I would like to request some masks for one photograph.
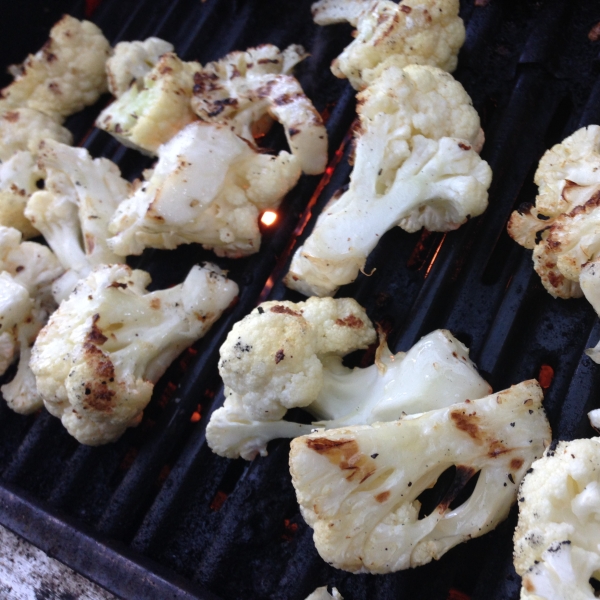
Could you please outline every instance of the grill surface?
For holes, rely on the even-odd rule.
[[[150,270],[157,288],[180,282],[194,262],[214,260],[241,286],[240,301],[205,338],[181,356],[161,380],[141,425],[116,443],[96,449],[78,445],[47,412],[22,418],[0,404],[0,522],[119,596],[129,598],[302,599],[319,585],[336,585],[347,600],[385,599],[440,600],[465,596],[481,600],[518,599],[520,585],[511,558],[516,509],[496,531],[454,549],[433,565],[385,576],[354,576],[328,567],[315,552],[311,531],[299,515],[287,468],[288,442],[273,442],[268,457],[249,463],[218,458],[206,448],[204,433],[210,413],[223,402],[217,370],[218,349],[230,327],[262,299],[302,299],[281,285],[296,235],[306,237],[323,205],[348,179],[349,130],[354,117],[354,94],[347,83],[333,78],[327,66],[351,38],[349,26],[318,27],[310,21],[310,2],[141,0],[104,0],[91,16],[112,42],[157,35],[173,42],[180,57],[206,62],[259,43],[303,43],[313,56],[296,69],[305,90],[328,120],[332,166],[323,178],[305,176],[285,200],[277,227],[265,232],[261,254],[237,261],[219,259],[195,245],[169,252],[148,251],[130,264]],[[506,218],[518,204],[535,200],[534,171],[543,151],[582,125],[600,122],[599,43],[591,43],[586,34],[600,19],[600,5],[586,0],[491,0],[485,7],[476,7],[473,0],[463,0],[461,14],[467,25],[467,38],[455,77],[464,84],[480,114],[487,140],[482,154],[494,171],[488,212],[449,235],[389,231],[369,259],[366,271],[377,270],[341,290],[337,296],[353,296],[366,307],[371,318],[390,329],[390,347],[403,351],[434,328],[447,327],[471,348],[471,355],[496,391],[538,374],[544,364],[555,371],[544,401],[555,437],[565,440],[593,435],[584,413],[597,406],[598,368],[582,352],[599,340],[600,330],[593,309],[583,300],[553,300],[543,289],[532,269],[530,253],[515,245],[505,233]],[[5,63],[20,61],[27,52],[37,50],[63,11],[82,19],[87,8],[81,1],[61,0],[49,4],[33,0],[5,6],[0,37]],[[105,100],[66,122],[90,153],[115,160],[127,178],[137,177],[150,162],[91,126]],[[266,147],[284,148],[284,135],[276,131],[267,136]],[[202,420],[194,425],[189,418],[200,404]]]

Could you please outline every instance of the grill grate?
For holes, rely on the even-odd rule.
[[[316,27],[310,20],[310,2],[272,3],[266,0],[136,1],[104,0],[92,17],[112,42],[158,35],[172,42],[183,59],[213,60],[232,50],[264,43],[303,43],[313,56],[298,68],[299,79],[319,110],[326,114],[333,170],[322,179],[304,176],[285,201],[277,227],[265,232],[261,254],[237,261],[220,259],[194,245],[171,251],[147,251],[130,264],[150,271],[157,289],[181,281],[193,263],[205,260],[217,261],[241,286],[240,302],[200,342],[181,356],[160,381],[142,424],[106,448],[81,447],[45,412],[29,417],[17,416],[0,403],[0,522],[123,598],[275,598],[301,600],[320,584],[336,585],[347,600],[385,599],[444,600],[463,594],[476,600],[518,599],[520,583],[510,560],[516,511],[494,532],[456,548],[433,565],[385,576],[354,576],[328,567],[315,552],[311,531],[299,515],[287,469],[288,443],[273,442],[269,456],[249,464],[217,457],[206,448],[204,433],[210,414],[223,400],[216,369],[217,351],[230,327],[262,299],[302,299],[281,284],[298,232],[300,242],[308,235],[321,208],[348,179],[349,130],[354,118],[354,92],[330,74],[327,66],[351,38],[349,26]],[[468,35],[455,76],[464,84],[481,116],[487,140],[482,154],[495,171],[488,212],[449,235],[388,231],[368,261],[366,272],[376,269],[370,279],[362,275],[338,294],[355,297],[374,319],[390,328],[390,347],[404,350],[433,328],[446,327],[470,347],[473,358],[497,390],[538,374],[544,364],[555,372],[544,402],[555,436],[564,439],[593,435],[584,414],[594,406],[599,386],[598,367],[581,353],[600,339],[600,324],[585,300],[552,300],[532,272],[530,254],[509,240],[504,228],[511,210],[536,196],[532,177],[542,152],[582,125],[600,121],[600,44],[590,42],[586,34],[600,19],[600,5],[582,0],[492,0],[483,8],[461,0]],[[82,19],[85,9],[83,1],[63,0],[50,4],[34,0],[5,8],[3,47],[6,62],[14,62],[42,44],[49,28],[64,11]],[[92,127],[100,104],[68,119],[68,126],[93,155],[113,158],[128,178],[136,177],[150,162]],[[284,147],[282,132],[272,132],[264,142],[270,148]],[[189,420],[200,404],[202,419],[196,424]]]

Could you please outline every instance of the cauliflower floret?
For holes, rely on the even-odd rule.
[[[230,458],[241,457],[251,461],[257,454],[266,455],[267,442],[277,438],[289,438],[309,433],[313,427],[334,427],[394,420],[404,415],[444,407],[456,402],[483,397],[491,392],[491,388],[478,374],[468,355],[468,349],[446,331],[437,331],[426,336],[407,353],[391,354],[384,342],[378,350],[376,364],[364,369],[350,369],[342,365],[342,356],[375,340],[374,330],[363,309],[352,299],[310,298],[305,303],[275,302],[264,303],[235,325],[221,349],[220,373],[225,385],[225,402],[223,407],[214,412],[207,428],[207,441],[214,452]],[[282,420],[288,408],[303,406],[319,421],[309,426]]]
[[[328,593],[327,586],[322,587],[318,588],[304,600],[343,600],[343,597],[335,587],[332,588],[332,593],[330,594]]]
[[[226,279],[218,268],[212,265],[193,268],[183,283],[169,289],[148,293],[145,288],[151,280],[147,272],[131,269],[123,264],[98,267],[84,280],[80,282],[71,296],[63,302],[40,333],[33,348],[30,364],[46,408],[55,416],[60,417],[67,430],[83,444],[96,445],[114,441],[129,427],[139,423],[145,407],[150,400],[154,384],[178,354],[205,334],[237,295],[238,288],[235,283]]]
[[[232,52],[220,60],[208,64],[194,74],[194,95],[191,104],[197,115],[204,121],[224,124],[231,127],[234,132],[254,145],[254,133],[264,133],[271,122],[271,117],[282,123],[292,154],[298,158],[303,171],[309,174],[318,174],[324,172],[327,161],[327,134],[321,117],[303,91],[298,81],[289,74],[293,67],[307,56],[304,47],[293,45],[281,52],[276,46],[266,44],[243,52]]]
[[[469,218],[481,214],[487,206],[487,190],[491,181],[491,168],[476,154],[483,142],[478,116],[462,86],[447,73],[433,67],[412,65],[403,69],[390,67],[368,88],[358,95],[360,126],[356,134],[356,153],[348,191],[328,206],[320,216],[311,235],[296,252],[285,280],[286,285],[307,295],[333,295],[338,287],[354,280],[382,235],[396,225],[411,233],[423,227],[433,231],[448,231],[457,228]]]
[[[4,111],[0,113],[0,161],[8,161],[16,152],[26,150],[35,153],[41,140],[46,139],[52,139],[70,145],[74,142],[71,132],[62,126],[53,118],[34,109],[22,107]]]
[[[29,56],[23,64],[12,68],[12,72],[15,77],[15,81],[0,92],[0,110],[4,111],[15,108],[26,107],[37,110],[50,116],[62,119],[94,103],[107,89],[105,63],[111,52],[110,44],[96,25],[87,21],[80,21],[66,14],[50,31],[50,38],[38,53]]]
[[[452,72],[456,68],[458,52],[465,40],[465,27],[459,15],[459,0],[431,0],[405,1],[398,4],[388,0],[353,2],[344,7],[345,0],[323,0],[314,4],[312,8],[315,21],[319,24],[327,24],[347,20],[357,28],[354,40],[331,65],[333,74],[341,78],[348,78],[353,87],[359,91],[372,82],[389,64],[404,67],[411,64],[430,65]]]
[[[127,91],[133,83],[141,81],[156,65],[163,54],[174,51],[174,46],[168,42],[156,37],[150,37],[143,41],[121,42],[114,47],[114,54],[106,61],[106,69],[109,90],[115,97],[119,97]]]
[[[24,238],[30,238],[39,235],[38,231],[24,213],[27,203],[32,194],[38,191],[38,182],[45,177],[44,171],[37,166],[35,157],[28,151],[18,151],[11,158],[0,164],[0,225],[17,229],[21,232]]]
[[[55,297],[59,302],[68,296],[79,279],[87,276],[93,267],[103,264],[119,263],[123,260],[111,251],[107,243],[109,222],[118,206],[131,192],[131,184],[121,177],[118,167],[107,158],[92,159],[85,148],[75,148],[50,140],[46,140],[40,144],[38,165],[46,174],[46,189],[33,194],[27,204],[25,215],[42,233],[67,272],[55,285]]]
[[[150,178],[128,199],[119,206],[110,224],[109,231],[113,236],[107,242],[117,255],[141,254],[145,247],[172,249],[181,244],[199,242],[221,256],[239,257],[257,252],[260,246],[259,215],[264,209],[277,207],[285,195],[296,183],[300,175],[299,162],[285,151],[276,156],[258,153],[226,127],[196,121],[186,127],[159,150],[159,160]]]
[[[42,406],[41,399],[37,393],[28,364],[30,349],[38,333],[55,307],[51,292],[52,282],[64,272],[57,259],[47,247],[33,242],[21,242],[21,233],[15,229],[0,226],[0,375],[4,373],[15,357],[19,355],[19,366],[13,381],[1,388],[4,397],[10,407],[17,412],[26,414],[34,411]]]
[[[523,578],[521,600],[575,600],[592,599],[596,596],[589,582],[591,578],[600,579],[600,550],[598,542],[600,538],[600,438],[561,442],[550,447],[541,459],[534,462],[519,491],[519,520],[514,536],[515,549],[514,560],[516,570]]]
[[[460,542],[482,535],[493,528],[508,515],[521,479],[533,461],[542,454],[551,432],[541,404],[542,390],[533,379],[491,396],[404,418],[398,421],[323,431],[292,440],[290,456],[290,469],[302,515],[313,529],[316,548],[323,559],[335,567],[353,572],[386,573],[425,564],[439,557]],[[420,494],[435,483],[442,473],[456,465],[456,478],[439,504],[427,517],[419,518]],[[452,502],[470,479],[479,472],[479,478],[471,495],[462,505],[451,507]]]
[[[190,105],[193,87],[193,74],[202,67],[199,63],[181,61],[174,53],[168,52],[160,57],[159,61],[142,79],[138,80],[109,106],[101,112],[96,121],[96,126],[108,132],[125,145],[150,155],[156,155],[160,145],[165,143],[188,124],[197,119]]]
[[[521,245],[533,250],[534,267],[547,291],[554,297],[569,298],[582,296],[579,280],[582,265],[600,256],[600,243],[595,233],[600,214],[600,126],[592,125],[579,130],[546,152],[540,161],[535,177],[535,182],[539,188],[535,206],[525,204],[512,214],[508,224],[508,234]]]

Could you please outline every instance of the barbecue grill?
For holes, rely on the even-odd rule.
[[[330,143],[330,166],[322,177],[304,176],[279,209],[277,223],[265,229],[261,253],[241,260],[219,259],[195,244],[172,251],[147,251],[129,264],[150,271],[156,289],[179,283],[193,264],[210,259],[226,269],[241,288],[240,301],[215,325],[209,335],[183,354],[161,379],[140,426],[127,432],[118,442],[96,449],[79,445],[48,412],[20,417],[0,403],[0,523],[121,598],[303,599],[319,585],[335,585],[346,599],[475,600],[518,599],[521,582],[512,565],[512,535],[516,522],[516,507],[495,531],[451,550],[439,561],[417,569],[383,576],[353,575],[329,567],[315,552],[311,531],[300,516],[287,467],[289,446],[285,440],[271,443],[268,456],[249,463],[215,457],[205,444],[205,429],[211,413],[224,401],[217,371],[218,349],[230,328],[262,299],[303,299],[281,284],[294,247],[307,236],[324,204],[348,181],[352,123],[355,117],[354,90],[329,72],[329,63],[351,39],[349,26],[318,27],[311,22],[310,1],[272,2],[265,0],[121,0],[44,2],[31,0],[4,5],[0,40],[6,64],[19,61],[42,45],[52,24],[65,12],[97,23],[112,43],[155,35],[172,42],[181,58],[206,62],[232,51],[264,43],[302,43],[312,55],[295,70],[306,92],[326,120]],[[555,437],[566,440],[594,435],[585,413],[599,405],[600,368],[582,353],[600,338],[598,318],[585,300],[555,300],[543,289],[532,268],[531,255],[507,237],[506,222],[512,210],[536,197],[533,175],[542,152],[584,124],[600,123],[600,44],[587,36],[600,19],[600,4],[586,0],[460,0],[468,35],[454,76],[464,85],[481,117],[487,140],[482,155],[495,171],[487,213],[449,234],[388,232],[369,259],[364,273],[337,294],[356,298],[388,333],[392,350],[405,350],[433,328],[446,327],[471,349],[471,356],[496,391],[537,376],[545,389],[545,406]],[[126,178],[137,177],[151,162],[93,127],[94,118],[109,100],[107,96],[94,106],[68,119],[67,125],[93,156],[105,156],[117,162]],[[453,477],[448,472],[423,501],[434,506]],[[263,141],[265,148],[285,148],[284,134],[275,128]],[[295,420],[309,418],[297,409]]]

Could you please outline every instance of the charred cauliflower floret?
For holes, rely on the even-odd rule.
[[[26,150],[35,153],[41,140],[46,139],[52,139],[68,145],[72,144],[73,140],[71,132],[62,126],[53,118],[39,111],[29,108],[15,108],[0,112],[0,161],[7,161],[17,152]]]
[[[130,194],[131,184],[121,177],[118,167],[108,159],[103,158],[93,159],[84,148],[75,148],[49,140],[40,143],[38,154],[38,167],[46,173],[45,190],[35,192],[28,201],[25,213],[27,217],[43,235],[67,272],[55,284],[55,297],[59,302],[68,296],[79,279],[86,277],[95,266],[122,262],[122,258],[113,253],[107,244],[109,222],[119,204]]]
[[[401,416],[447,406],[453,403],[484,396],[491,392],[489,385],[480,377],[468,356],[468,350],[447,331],[436,331],[423,338],[406,353],[391,354],[384,342],[378,350],[376,364],[366,368],[349,369],[342,364],[342,356],[374,341],[375,332],[363,309],[352,299],[311,298],[304,303],[276,302],[264,303],[235,325],[221,349],[220,373],[226,386],[224,406],[213,413],[207,429],[207,440],[213,451],[224,456],[251,459],[258,453],[265,456],[267,443],[272,439],[296,437],[309,432],[315,426],[328,428],[393,420]],[[311,426],[282,420],[288,408],[305,407],[318,421]]]
[[[509,235],[522,246],[533,250],[534,268],[541,278],[543,285],[552,296],[564,298],[580,297],[582,293],[578,280],[582,265],[598,256],[600,245],[594,233],[595,223],[600,217],[600,126],[592,125],[579,130],[546,152],[540,162],[534,178],[539,190],[535,205],[523,205],[511,215],[508,225]]]
[[[458,52],[464,42],[465,32],[463,21],[459,16],[459,0],[404,0],[399,4],[385,0],[322,0],[312,5],[314,21],[321,25],[347,21],[356,28],[355,39],[332,64],[332,71],[337,77],[347,78],[357,91],[367,86],[390,64],[402,67],[412,64],[430,65],[451,72],[456,68]]]
[[[37,392],[33,375],[29,368],[30,348],[49,315],[56,306],[51,294],[51,287],[53,280],[60,276],[63,271],[57,259],[47,247],[33,242],[21,242],[21,233],[15,229],[0,226],[0,375],[3,374],[18,355],[19,359],[18,371],[12,381],[1,388],[2,393],[9,406],[17,412],[25,414],[33,412],[42,406],[42,401]]]
[[[117,98],[124,94],[134,83],[139,82],[154,68],[162,55],[174,50],[173,45],[157,37],[150,37],[143,41],[121,42],[114,47],[114,54],[106,61],[106,69],[109,91]]]
[[[323,559],[335,567],[357,573],[387,573],[425,564],[440,557],[457,544],[490,531],[506,517],[516,497],[519,483],[534,460],[541,456],[551,434],[541,403],[543,393],[536,381],[528,381],[499,393],[432,411],[406,417],[398,421],[316,432],[293,440],[290,455],[290,471],[303,517],[313,529],[316,548]],[[456,471],[455,479],[438,505],[428,516],[420,517],[420,494],[435,483],[442,473],[454,466]],[[452,506],[453,501],[471,478],[478,473],[478,479],[471,496],[459,506]]]
[[[573,600],[594,599],[596,595],[590,583],[591,579],[600,579],[600,550],[598,542],[600,538],[600,437],[559,443],[550,447],[541,459],[534,462],[519,491],[519,519],[514,538],[515,547],[514,562],[517,573],[523,577],[521,600]]]
[[[293,67],[307,56],[303,47],[294,45],[281,51],[275,46],[266,44],[243,52],[232,52],[220,60],[208,64],[194,73],[194,96],[191,102],[192,108],[203,121],[225,124],[250,143],[254,144],[254,134],[264,133],[274,119],[282,123],[292,154],[297,157],[304,173],[317,174],[324,172],[327,161],[327,134],[321,117],[303,91],[299,83],[290,73]]]
[[[87,21],[80,21],[66,14],[50,31],[50,38],[38,53],[28,57],[22,65],[12,67],[11,71],[15,78],[14,82],[0,92],[0,110],[4,111],[16,108],[27,107],[41,112],[60,120],[96,102],[100,95],[107,91],[107,80],[105,70],[105,63],[111,52],[110,44],[96,25]]]
[[[151,155],[156,155],[160,145],[168,141],[189,123],[197,119],[190,105],[193,87],[193,74],[201,68],[199,63],[181,61],[172,51],[162,55],[154,67],[142,78],[137,80],[109,106],[101,112],[96,121],[96,126],[108,132],[125,145]]]
[[[285,195],[296,183],[300,175],[300,168],[295,157],[283,151],[277,156],[258,153],[225,126],[196,122],[186,127],[159,150],[159,160],[150,178],[128,199],[119,206],[110,224],[111,237],[108,242],[113,251],[120,256],[141,254],[145,247],[172,249],[181,244],[200,243],[221,256],[241,257],[258,252],[260,245],[259,216],[264,209],[277,207]]]
[[[237,295],[237,285],[224,277],[216,266],[193,267],[183,283],[166,290],[146,292],[151,277],[144,271],[132,270],[124,264],[98,267],[79,284],[71,296],[63,302],[40,333],[33,348],[30,365],[36,378],[38,389],[49,412],[60,418],[70,434],[84,444],[97,445],[115,441],[127,428],[138,424],[151,397],[153,386],[169,365],[183,350],[205,334]]]
[[[432,231],[449,231],[457,228],[469,218],[481,214],[487,206],[487,190],[491,181],[491,168],[477,155],[483,142],[479,118],[462,86],[447,73],[434,67],[413,65],[405,68],[389,67],[365,90],[358,95],[360,126],[355,135],[356,152],[348,190],[326,208],[320,216],[311,235],[295,253],[285,284],[307,295],[333,295],[340,286],[353,281],[383,234],[396,225],[412,233],[424,227]]]

